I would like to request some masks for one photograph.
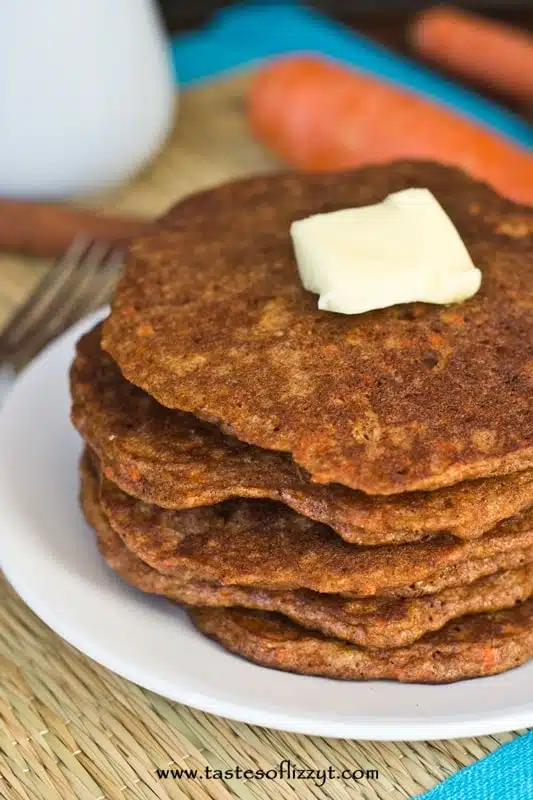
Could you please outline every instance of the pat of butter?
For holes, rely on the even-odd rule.
[[[315,215],[292,223],[290,231],[302,284],[308,290],[320,295],[318,305],[320,309],[346,314],[355,314],[403,303],[418,301],[437,304],[448,304],[465,300],[477,292],[481,283],[481,272],[475,266],[456,228],[434,196],[427,189],[413,188],[389,195],[384,201],[375,205]]]

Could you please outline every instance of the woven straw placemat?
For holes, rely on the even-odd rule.
[[[0,609],[0,797],[10,800],[144,800],[184,798],[223,800],[234,797],[244,800],[351,800],[393,800],[415,796],[514,737],[517,733],[449,741],[409,743],[362,742],[295,735],[233,722],[169,701],[120,678],[76,651],[45,626],[0,579],[1,604]],[[235,76],[183,94],[180,105],[179,122],[160,157],[131,184],[86,202],[107,209],[155,217],[185,193],[237,176],[277,166],[248,135],[243,113],[243,97],[248,77]],[[286,758],[300,769],[377,770],[379,776],[358,781],[331,779],[324,782],[307,779],[159,778],[156,770],[175,767],[200,770],[274,769]],[[22,300],[49,265],[42,261],[0,256],[0,321]]]

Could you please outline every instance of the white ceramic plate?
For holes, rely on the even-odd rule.
[[[183,613],[164,600],[149,597],[128,587],[101,562],[91,531],[82,518],[77,501],[77,464],[82,444],[70,424],[67,373],[77,336],[94,322],[94,318],[78,326],[46,350],[20,377],[0,414],[0,557],[6,576],[27,604],[57,633],[87,655],[112,670],[149,689],[199,709],[251,723],[297,732],[329,736],[387,740],[446,738],[484,734],[533,725],[533,662],[503,675],[443,686],[403,685],[391,682],[346,682],[288,674],[259,667],[227,653],[195,631]]]

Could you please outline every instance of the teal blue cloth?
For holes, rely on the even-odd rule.
[[[218,13],[211,25],[198,32],[177,36],[172,43],[172,54],[175,71],[182,85],[194,83],[269,57],[295,51],[316,52],[344,62],[433,98],[477,120],[528,147],[533,147],[533,127],[496,105],[375,44],[321,15],[302,8],[299,4],[251,3],[231,7]],[[459,772],[420,798],[424,800],[533,800],[533,732],[502,747],[486,758]]]
[[[295,51],[320,53],[409,88],[460,111],[528,147],[533,149],[533,127],[512,113],[403,57],[398,56],[322,15],[294,3],[247,3],[229,7],[216,14],[211,23],[200,31],[177,36],[172,43],[172,55],[176,74],[182,84],[194,83],[269,57]]]
[[[533,731],[497,749],[494,753],[455,774],[434,789],[420,796],[417,800],[531,800],[533,796]]]

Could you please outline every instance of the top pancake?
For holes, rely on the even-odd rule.
[[[341,174],[259,176],[198,194],[178,205],[154,231],[133,243],[111,313],[104,327],[103,346],[119,364],[126,378],[150,393],[164,405],[189,411],[230,428],[239,439],[267,448],[291,452],[317,482],[335,482],[370,493],[385,494],[450,485],[469,478],[508,473],[533,465],[533,407],[530,401],[533,385],[533,211],[506,201],[459,171],[429,163],[404,162]],[[449,307],[411,304],[353,316],[317,311],[317,297],[301,288],[289,235],[290,222],[310,214],[375,203],[392,192],[415,186],[430,189],[451,217],[483,276],[481,290],[467,302]]]
[[[533,503],[533,470],[505,476],[480,479],[430,492],[411,492],[385,497],[375,497],[338,485],[314,484],[288,455],[247,445],[187,413],[166,409],[141,390],[124,380],[117,366],[100,347],[100,325],[80,339],[71,371],[72,419],[81,434],[98,456],[106,476],[128,493],[146,502],[167,508],[182,509],[214,504],[236,496],[277,500],[285,503],[301,514],[329,525],[347,541],[368,545],[414,541],[429,534],[448,532],[465,539],[476,538],[504,519],[512,516]]]

